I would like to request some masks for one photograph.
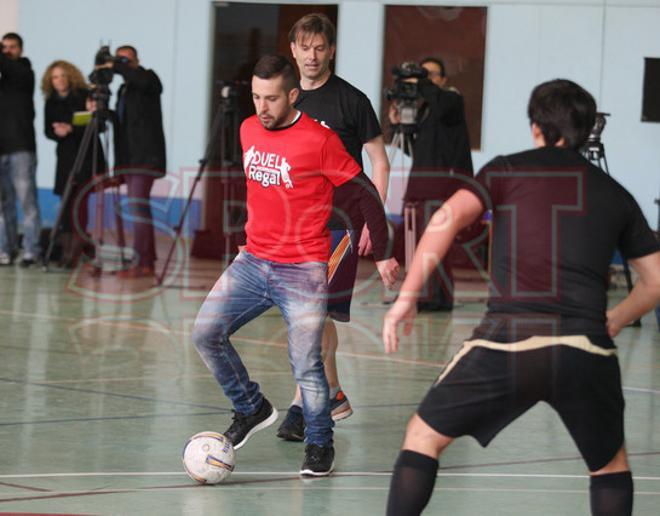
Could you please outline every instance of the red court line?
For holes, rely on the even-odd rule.
[[[0,516],[91,516],[89,515],[69,513],[40,513],[6,512],[0,512]]]
[[[2,485],[15,488],[29,490],[29,491],[44,492],[51,492],[51,490],[47,489],[28,486],[23,485],[4,482],[0,482],[0,485]]]
[[[177,489],[204,488],[210,488],[202,484],[188,483],[184,484],[138,488],[119,489],[104,491],[88,491],[61,493],[46,495],[8,498],[1,498],[0,503],[7,502],[40,500],[89,496],[98,495],[121,494],[133,494],[137,492],[146,491]],[[296,475],[289,477],[261,479],[243,480],[225,482],[224,485],[236,485],[255,484],[279,482],[300,481],[300,476]],[[0,516],[7,515],[14,515],[19,513],[4,513],[0,512]],[[60,516],[86,516],[84,515],[61,514]],[[38,513],[32,516],[56,516],[54,515],[46,515]],[[22,516],[26,516],[30,513],[20,513]]]

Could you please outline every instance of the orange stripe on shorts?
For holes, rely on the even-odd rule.
[[[341,262],[350,248],[351,246],[351,242],[350,235],[347,233],[342,239],[334,250],[328,262],[328,283],[331,282],[338,267]]]

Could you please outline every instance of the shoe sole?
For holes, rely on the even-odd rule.
[[[352,407],[348,403],[347,406],[341,407],[340,405],[339,409],[334,409],[337,411],[330,414],[332,418],[334,422],[339,421],[350,417],[353,413]]]
[[[250,437],[255,433],[270,426],[277,421],[278,416],[278,412],[273,406],[273,411],[269,417],[260,423],[256,425],[248,432],[242,441],[237,444],[233,445],[234,450],[237,450],[244,446]]]
[[[293,442],[303,442],[304,440],[304,436],[302,436],[291,434],[284,434],[278,431],[277,436],[277,437],[286,441]]]
[[[334,460],[329,470],[321,472],[317,472],[313,471],[310,469],[301,469],[299,473],[302,476],[321,477],[328,476],[333,472],[334,468]]]

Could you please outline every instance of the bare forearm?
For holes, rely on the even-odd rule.
[[[390,170],[389,161],[385,150],[383,137],[381,135],[366,143],[365,146],[372,168],[372,181],[376,188],[383,203],[386,201],[389,181]]]
[[[417,246],[412,263],[400,290],[400,296],[405,299],[418,298],[426,281],[433,271],[446,255],[459,229],[456,225],[455,221],[451,221],[451,214],[443,207],[436,211]]]
[[[608,312],[608,325],[611,324],[619,328],[623,327],[638,319],[656,306],[660,301],[660,285],[649,285],[642,281],[638,281],[629,295],[621,302]]]
[[[410,269],[402,286],[400,296],[405,299],[419,297],[422,287],[434,269],[447,254],[458,232],[476,220],[481,214],[484,206],[476,195],[469,191],[461,189],[434,213],[417,247]]]
[[[373,175],[372,180],[384,205],[386,201],[389,181],[389,175],[390,171],[389,164],[386,159],[385,161],[373,166]]]
[[[660,252],[655,253],[628,261],[639,274],[639,279],[629,295],[619,304],[607,313],[607,324],[610,335],[614,336],[625,326],[636,320],[660,303]]]

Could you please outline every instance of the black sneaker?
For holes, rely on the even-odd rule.
[[[234,411],[233,421],[229,428],[224,432],[224,436],[228,438],[232,443],[235,450],[241,448],[254,433],[271,425],[277,420],[278,414],[277,410],[264,398],[262,404],[258,411],[252,415],[247,415]]]
[[[27,268],[35,264],[36,263],[36,259],[32,257],[23,257],[19,263],[19,266],[23,268]]]
[[[276,436],[287,441],[302,442],[304,439],[304,420],[302,410],[302,408],[296,405],[292,405],[288,410],[285,419],[278,429]]]
[[[314,476],[318,477],[323,476],[327,476],[334,470],[334,449],[332,445],[324,447],[312,444],[306,446],[305,451],[305,458],[300,471],[300,475],[307,476]]]

